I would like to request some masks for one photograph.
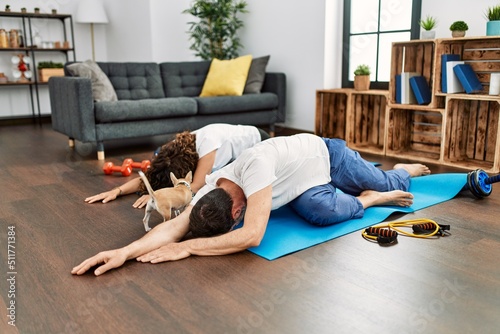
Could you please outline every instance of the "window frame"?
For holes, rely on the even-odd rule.
[[[387,33],[410,32],[410,40],[420,39],[420,27],[419,22],[421,18],[421,6],[422,0],[412,0],[412,20],[410,29],[385,31],[383,32],[380,31],[380,5],[382,0],[379,0],[379,8],[377,26],[377,32],[357,33],[351,33],[351,22],[352,4],[351,0],[344,0],[343,21],[343,40],[342,73],[342,88],[350,88],[354,87],[353,81],[349,80],[350,42],[351,36],[377,35],[377,67],[371,71],[375,71],[375,78],[377,78],[379,50],[380,36]],[[384,81],[371,80],[370,89],[388,89],[389,83],[390,82]]]

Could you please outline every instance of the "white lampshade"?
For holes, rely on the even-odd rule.
[[[102,2],[101,0],[80,0],[77,10],[75,18],[77,23],[95,23],[104,24],[108,23],[108,19]]]

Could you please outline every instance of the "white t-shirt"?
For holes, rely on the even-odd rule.
[[[272,210],[276,209],[288,203],[310,188],[330,182],[330,169],[329,152],[322,138],[309,134],[299,134],[293,136],[277,137],[266,140],[246,150],[232,163],[206,177],[206,184],[196,195],[191,204],[195,204],[203,195],[216,188],[216,184],[219,178],[225,178],[235,183],[243,189],[246,198],[272,184]]]
[[[216,155],[212,171],[215,171],[225,166],[241,154],[244,150],[253,146],[261,141],[261,137],[258,129],[253,126],[222,124],[211,124],[192,132],[196,135],[196,149],[200,159],[201,158],[212,151],[216,150]]]

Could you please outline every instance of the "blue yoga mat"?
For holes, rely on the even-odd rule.
[[[414,195],[414,204],[408,208],[396,206],[380,206],[367,208],[363,217],[359,219],[354,219],[341,223],[325,227],[320,227],[309,224],[295,213],[290,207],[286,206],[272,212],[264,237],[260,245],[248,250],[270,261],[286,255],[327,241],[382,222],[391,214],[397,212],[409,213],[449,200],[457,195],[467,183],[467,174],[461,173],[444,173],[412,178],[409,191]]]

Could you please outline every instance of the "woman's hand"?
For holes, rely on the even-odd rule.
[[[150,195],[143,195],[138,199],[137,199],[133,205],[134,208],[140,208],[138,209],[145,207],[150,198]]]
[[[118,187],[106,192],[105,192],[89,197],[87,197],[84,201],[90,204],[102,200],[102,203],[106,203],[115,200],[122,192],[119,187]]]

